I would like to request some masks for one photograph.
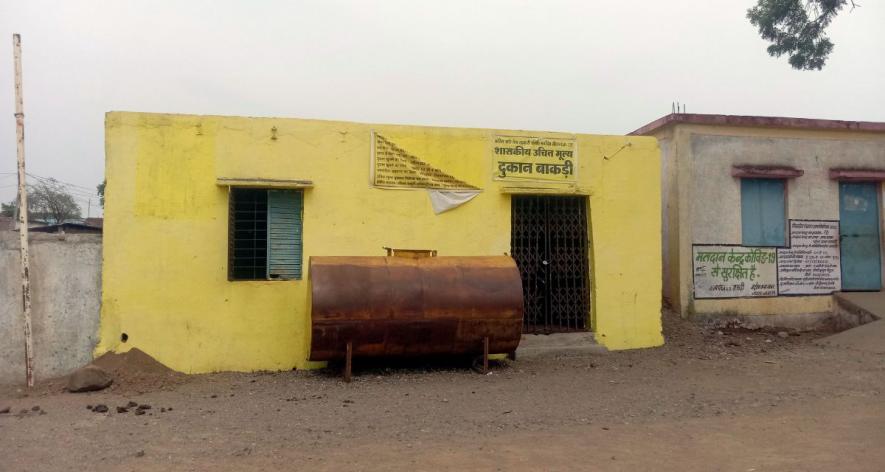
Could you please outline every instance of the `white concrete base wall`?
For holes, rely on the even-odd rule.
[[[802,169],[805,174],[801,177],[787,180],[786,201],[787,219],[839,220],[839,182],[829,178],[829,170],[833,168],[880,168],[885,166],[885,142],[869,140],[800,139],[703,135],[692,135],[691,145],[693,176],[691,211],[692,239],[693,244],[742,244],[740,179],[731,176],[732,165],[778,165]]]
[[[829,171],[834,168],[879,169],[885,166],[885,139],[880,135],[846,135],[764,129],[707,128],[687,128],[680,131],[684,144],[677,158],[683,185],[679,185],[680,246],[678,251],[680,286],[680,306],[683,316],[731,313],[742,315],[811,314],[832,312],[830,296],[783,296],[768,298],[694,299],[692,244],[737,244],[742,244],[740,179],[731,176],[732,167],[737,165],[782,166],[800,169],[805,173],[801,177],[788,179],[786,185],[786,220],[795,219],[839,221],[839,182],[829,178]],[[672,255],[666,259],[672,266],[676,258]],[[673,274],[672,267],[664,272]],[[882,265],[885,274],[885,260]]]
[[[101,280],[102,236],[94,234],[75,234],[63,235],[33,233],[30,244],[32,315],[35,368],[35,377],[39,380],[66,375],[75,369],[92,361],[99,323]],[[0,231],[0,326],[2,330],[0,337],[0,384],[25,384],[23,319],[22,312],[19,243],[19,234],[15,231]]]

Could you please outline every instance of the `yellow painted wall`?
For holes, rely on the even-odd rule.
[[[106,116],[106,195],[101,329],[96,354],[138,347],[174,369],[185,372],[273,370],[314,367],[307,361],[309,349],[308,257],[315,255],[383,255],[382,246],[437,249],[440,255],[496,255],[510,252],[510,194],[517,187],[534,187],[530,191],[588,195],[591,228],[592,322],[599,340],[612,350],[662,345],[660,317],[660,156],[655,138],[578,135],[578,185],[504,183],[492,180],[489,140],[494,130],[417,127],[292,119],[173,115],[113,112]],[[228,188],[216,185],[219,177],[312,180],[315,187],[304,191],[304,280],[293,281],[227,281]],[[409,140],[429,155],[452,156],[444,170],[481,188],[482,193],[463,206],[437,216],[432,211],[426,190],[380,190],[369,186],[371,130]],[[542,136],[575,136],[566,134],[531,133]]]

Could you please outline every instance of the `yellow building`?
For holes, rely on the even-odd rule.
[[[106,118],[106,195],[101,329],[96,354],[138,348],[182,372],[274,370],[317,367],[308,361],[310,345],[309,257],[385,255],[385,247],[435,250],[440,256],[513,255],[523,272],[527,310],[525,329],[534,333],[592,329],[597,340],[610,349],[642,348],[661,345],[660,176],[659,152],[655,138],[496,130],[419,127],[292,119],[205,116],[110,112]]]

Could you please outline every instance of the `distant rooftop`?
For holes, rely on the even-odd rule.
[[[685,124],[772,128],[781,128],[815,130],[834,130],[885,133],[885,122],[851,121],[801,118],[731,115],[704,114],[673,113],[664,116],[628,134],[631,135],[647,135],[652,134],[663,128],[672,124]]]
[[[75,231],[101,232],[103,227],[103,218],[98,217],[84,219],[68,220],[60,224],[51,223],[36,219],[29,220],[29,227],[34,231],[41,232],[55,232],[59,230],[66,230],[71,229]],[[7,216],[0,216],[0,230],[16,230],[16,218]]]
[[[53,224],[41,226],[34,226],[29,228],[29,231],[33,232],[48,233],[102,233],[103,231],[102,227],[92,226],[80,223],[65,222],[60,224]]]
[[[99,217],[90,217],[83,220],[83,224],[94,227],[101,228],[103,227],[103,218]]]

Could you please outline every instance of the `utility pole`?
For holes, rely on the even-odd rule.
[[[19,34],[13,34],[15,107],[17,155],[18,183],[18,218],[20,237],[21,271],[22,285],[22,304],[24,324],[26,378],[28,387],[33,387],[34,383],[33,366],[34,366],[32,333],[30,287],[29,278],[28,213],[28,203],[27,199],[24,144],[24,121],[22,87],[21,46],[21,39]]]

